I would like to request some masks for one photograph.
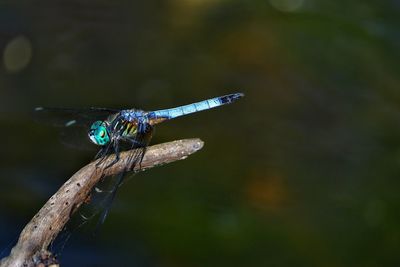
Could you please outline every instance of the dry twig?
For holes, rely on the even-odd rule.
[[[81,169],[72,176],[47,202],[26,226],[21,233],[18,241],[12,250],[9,256],[3,259],[0,264],[0,267],[11,266],[33,266],[33,262],[32,258],[34,254],[46,249],[64,227],[72,215],[81,205],[87,198],[92,188],[101,178],[103,174],[107,175],[114,175],[120,173],[123,169],[126,163],[130,151],[121,153],[121,158],[116,164],[109,168],[104,170],[96,166],[97,161],[92,162]],[[141,170],[136,166],[134,171],[140,171],[164,164],[184,159],[202,148],[203,142],[199,139],[186,139],[152,146],[148,148],[141,165]],[[110,157],[106,161],[111,162],[114,157]],[[107,166],[107,163],[102,165]]]

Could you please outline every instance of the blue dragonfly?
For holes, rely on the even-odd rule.
[[[127,149],[131,151],[126,165],[123,172],[120,173],[115,183],[110,191],[110,195],[100,216],[98,224],[102,224],[107,216],[109,209],[119,187],[122,183],[126,173],[141,163],[147,147],[150,141],[156,124],[185,115],[214,108],[231,103],[243,97],[243,93],[235,93],[177,107],[152,111],[145,111],[138,109],[123,109],[123,110],[104,108],[73,109],[51,108],[38,107],[34,110],[40,115],[50,116],[57,119],[54,124],[68,128],[74,128],[78,127],[84,130],[91,142],[100,147],[95,159],[99,159],[98,165],[104,169],[108,168],[120,160],[120,152]],[[109,164],[103,166],[103,163],[109,154],[115,154],[115,159]],[[66,140],[70,136],[65,136]]]

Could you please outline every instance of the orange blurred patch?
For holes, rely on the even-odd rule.
[[[169,0],[171,15],[171,21],[174,26],[181,27],[189,27],[194,25],[199,20],[203,17],[205,11],[214,6],[216,6],[225,0]]]
[[[223,57],[230,60],[230,64],[241,66],[252,66],[260,68],[264,71],[275,72],[279,66],[277,66],[282,60],[280,55],[282,54],[279,50],[279,46],[276,35],[272,27],[269,28],[264,25],[260,25],[257,21],[253,21],[238,28],[236,28],[222,35],[219,44],[219,50]]]
[[[255,175],[246,186],[246,197],[249,202],[256,207],[268,212],[279,212],[282,208],[287,198],[287,191],[284,184],[282,176],[277,175],[263,176]]]

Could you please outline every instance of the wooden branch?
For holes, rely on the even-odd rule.
[[[97,161],[92,162],[81,169],[77,172],[54,194],[25,227],[21,233],[18,241],[11,251],[10,255],[0,262],[0,267],[11,266],[33,266],[32,258],[34,254],[46,249],[64,227],[74,212],[84,203],[92,189],[99,181],[103,174],[107,175],[114,175],[120,173],[123,169],[128,159],[129,151],[121,153],[121,158],[116,164],[106,169],[102,169],[96,166]],[[199,139],[185,139],[152,146],[147,149],[141,165],[141,170],[137,165],[133,171],[141,171],[161,165],[184,159],[201,149],[204,143]],[[106,164],[102,164],[102,166],[107,166],[107,162],[111,162],[115,157],[111,156],[107,160]]]

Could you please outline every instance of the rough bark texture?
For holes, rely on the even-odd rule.
[[[100,180],[103,175],[114,175],[119,173],[124,169],[130,151],[121,153],[121,157],[119,161],[111,167],[106,169],[102,169],[96,166],[97,161],[92,162],[81,169],[72,176],[47,202],[25,227],[21,233],[18,241],[12,250],[9,256],[3,259],[0,264],[0,267],[11,266],[33,266],[33,262],[32,258],[34,254],[46,250],[50,243],[54,240],[73,214],[87,198],[92,188]],[[184,159],[191,154],[199,150],[203,147],[203,142],[199,139],[186,139],[152,146],[148,148],[143,159],[140,170],[137,165],[133,171],[142,171],[157,166]],[[110,162],[113,160],[112,156],[106,160]],[[107,163],[101,165],[105,167]]]

